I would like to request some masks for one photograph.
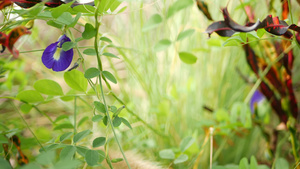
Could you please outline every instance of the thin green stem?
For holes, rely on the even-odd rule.
[[[160,136],[164,137],[168,137],[168,136],[161,132],[155,129],[150,125],[142,119],[130,109],[126,106],[124,102],[120,99],[112,92],[109,93],[112,94],[113,97],[120,103],[125,106],[125,109],[132,115],[140,121],[147,127],[155,133],[159,135]]]
[[[46,151],[39,140],[38,139],[34,133],[31,129],[26,121],[17,108],[15,104],[11,101],[10,102],[12,106],[13,106],[15,110],[19,115],[25,124],[28,129],[34,137],[35,138],[37,142],[44,151]]]
[[[94,44],[95,49],[97,58],[98,65],[99,71],[100,69],[99,82],[100,86],[101,94],[105,109],[107,118],[112,130],[116,141],[127,165],[129,169],[131,169],[131,168],[123,150],[117,137],[114,127],[112,123],[111,117],[110,117],[106,102],[103,90],[102,79],[101,81],[102,73],[102,63],[100,57],[98,45],[98,37],[100,24],[98,20],[98,11],[100,2],[97,6],[95,14],[95,26],[96,32]],[[108,160],[110,160],[109,158]],[[110,167],[112,167],[111,165]]]
[[[40,110],[37,106],[33,105],[32,105],[34,109],[43,115],[47,118],[48,118],[51,123],[54,124],[54,121],[49,117],[51,116],[49,116],[44,112]]]
[[[75,135],[77,131],[76,130],[76,123],[77,109],[77,97],[75,97],[74,100],[74,135]]]

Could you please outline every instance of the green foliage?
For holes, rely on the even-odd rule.
[[[77,70],[73,70],[71,71],[65,72],[64,75],[64,79],[65,81],[72,89],[83,92],[86,92],[88,83],[86,78],[85,78],[83,73]]]
[[[142,29],[143,33],[144,32],[148,31],[157,27],[161,24],[163,20],[161,16],[159,14],[156,14],[152,15],[144,25]]]
[[[38,92],[48,95],[54,95],[52,96],[60,95],[64,95],[61,87],[58,83],[52,80],[48,79],[43,79],[39,80],[34,83],[34,87]]]
[[[127,162],[126,156],[110,159],[110,154],[115,152],[134,149],[143,154],[145,159],[156,160],[162,165],[174,168],[209,168],[212,154],[212,169],[268,169],[267,165],[258,165],[262,162],[270,163],[274,160],[273,168],[280,169],[296,165],[290,158],[292,150],[289,141],[295,139],[295,148],[299,143],[298,131],[289,127],[291,135],[285,131],[275,131],[279,120],[271,114],[272,108],[267,100],[257,105],[255,112],[251,112],[247,98],[254,83],[262,77],[257,77],[250,73],[242,46],[249,44],[259,53],[264,53],[268,46],[267,40],[276,42],[281,41],[283,37],[272,38],[264,29],[245,33],[235,33],[232,37],[222,38],[212,34],[210,39],[203,33],[209,23],[196,7],[198,1],[188,0],[175,0],[149,4],[145,1],[96,0],[94,5],[79,5],[74,2],[63,4],[54,8],[45,6],[41,3],[27,9],[17,9],[13,7],[2,9],[3,16],[0,31],[7,34],[18,25],[26,25],[27,28],[32,27],[31,34],[20,38],[15,48],[20,50],[20,57],[12,59],[7,49],[1,54],[0,65],[0,120],[0,143],[9,144],[11,153],[16,154],[18,150],[9,139],[14,135],[20,135],[23,153],[29,158],[29,163],[22,167],[13,166],[17,168],[59,168],[66,169],[70,168],[97,167],[111,163],[116,166],[121,161]],[[219,8],[227,5],[240,24],[245,23],[246,18],[244,7],[250,4],[258,17],[280,12],[281,2],[272,1],[270,6],[277,6],[271,12],[262,6],[266,3],[257,0],[247,1],[200,1],[208,4],[208,9],[214,19],[221,18]],[[44,67],[40,59],[47,46],[57,41],[58,37],[63,34],[67,35],[72,40],[58,45],[55,60],[59,59],[59,52],[74,50],[73,67],[62,73],[53,71]],[[278,132],[276,154],[266,146],[274,132]],[[4,158],[4,150],[0,145],[0,168],[12,168]],[[293,84],[299,80],[299,62],[296,58],[293,71]],[[299,7],[295,5],[289,14],[295,18],[299,17]],[[282,53],[281,48],[273,48],[267,57],[272,58],[274,53]],[[210,141],[213,141],[213,150],[210,154]],[[294,46],[296,41],[286,41]],[[284,97],[280,103],[287,104]],[[299,53],[298,49],[293,47],[294,52]],[[28,152],[36,152],[39,148],[40,154]],[[297,148],[293,155],[297,157]],[[264,130],[267,123],[269,130]],[[210,134],[209,128],[215,129]],[[102,145],[105,151],[99,150]]]
[[[100,75],[100,71],[96,68],[92,67],[92,68],[87,69],[84,74],[84,77],[89,79],[92,78],[96,77]]]

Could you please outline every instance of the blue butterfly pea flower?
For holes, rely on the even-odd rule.
[[[251,113],[254,113],[254,108],[255,110],[256,105],[265,99],[265,97],[260,91],[256,90],[252,96],[250,100],[250,105]]]
[[[64,35],[60,37],[58,41],[49,45],[44,51],[42,57],[42,62],[48,69],[52,69],[54,71],[63,71],[67,69],[70,65],[72,61],[73,57],[73,49],[67,50],[69,51],[60,50],[60,54],[58,59],[54,58],[54,55],[57,50],[57,48],[62,48],[62,45],[66,42],[70,42],[71,40],[65,35]]]

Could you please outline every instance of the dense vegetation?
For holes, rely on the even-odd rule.
[[[96,0],[92,2],[85,2],[52,0],[48,1],[32,0],[1,0],[0,43],[2,47],[0,55],[0,161],[0,168],[65,168],[123,168],[120,164],[132,168],[132,161],[140,162],[142,156],[161,168],[268,169],[300,168],[299,141],[300,136],[298,108],[300,69],[300,28],[298,22],[300,15],[300,2],[295,0],[160,0],[153,1],[117,0]]]

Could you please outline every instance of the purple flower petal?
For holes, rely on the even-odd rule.
[[[42,58],[42,63],[49,69],[51,69],[52,68],[55,61],[55,58],[53,57],[57,49],[57,44],[60,42],[56,42],[54,43],[53,43],[47,47],[43,53]]]
[[[256,90],[252,96],[250,100],[250,104],[251,112],[254,113],[254,108],[255,104],[259,103],[260,102],[264,99],[265,99],[265,97],[260,91]]]
[[[62,71],[68,68],[70,65],[72,61],[73,57],[73,49],[69,49],[71,50],[65,51],[61,50],[60,54],[60,58],[57,60],[55,60],[53,67],[52,66],[53,71]]]
[[[57,49],[62,47],[63,43],[70,41],[71,41],[66,35],[62,35],[57,42],[53,43],[47,47],[43,53],[42,57],[42,61],[44,65],[48,68],[53,70],[54,71],[62,71],[68,68],[72,61],[73,57],[73,49],[66,51],[61,50],[59,59],[55,59],[54,56],[54,55]]]
[[[63,44],[63,43],[72,41],[64,34],[64,35],[60,37],[58,41],[59,43],[59,48],[61,48]]]

